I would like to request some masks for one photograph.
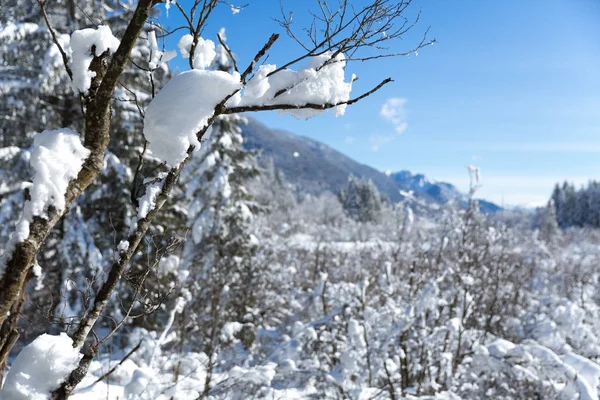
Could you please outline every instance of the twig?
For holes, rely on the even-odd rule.
[[[71,81],[73,80],[73,74],[68,64],[68,58],[64,50],[58,41],[56,34],[49,21],[48,16],[46,10],[46,0],[37,0],[42,12],[43,17],[46,25],[52,37],[53,42],[58,48],[62,58],[63,63],[65,67],[67,73]]]
[[[142,152],[140,152],[139,157],[138,164],[136,168],[132,185],[131,194],[130,192],[132,202],[137,208],[139,205],[138,199],[137,199],[140,186],[139,185],[139,175],[143,165],[144,156],[147,150],[148,141],[144,139],[144,144]]]
[[[218,37],[219,42],[223,48],[227,53],[233,64],[234,68],[235,71],[239,73],[237,62],[230,49],[225,43],[222,38],[220,34],[217,34],[217,39]]]
[[[94,386],[96,384],[100,382],[109,376],[121,365],[132,355],[140,348],[143,341],[143,338],[130,352],[126,354],[124,358],[116,365],[91,384],[90,386]]]
[[[267,42],[259,52],[255,56],[253,60],[241,76],[241,80],[245,85],[247,76],[252,72],[256,64],[266,53],[272,46],[279,37],[279,34],[272,34]]]

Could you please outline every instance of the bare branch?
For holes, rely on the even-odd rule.
[[[233,64],[234,70],[239,73],[237,62],[230,49],[225,43],[220,34],[217,34],[217,39],[218,37],[219,42],[228,55],[228,56],[231,60]]]
[[[279,34],[272,34],[267,42],[259,52],[258,51],[253,60],[242,74],[241,79],[242,83],[246,83],[246,79],[249,74],[253,71],[256,64],[266,53],[272,46],[279,37]]]
[[[148,141],[144,139],[144,144],[142,152],[140,152],[138,162],[134,176],[132,184],[131,192],[130,194],[132,203],[137,207],[139,206],[138,198],[138,194],[140,187],[139,183],[140,175],[141,170],[143,166],[144,157],[146,153],[147,149]]]
[[[420,49],[435,42],[435,40],[426,40],[428,29],[425,33],[424,38],[418,46],[408,51],[397,52],[389,51],[383,44],[400,38],[416,26],[420,18],[420,10],[412,21],[404,15],[413,0],[376,0],[356,10],[347,0],[340,1],[338,9],[332,10],[327,0],[316,0],[319,7],[318,12],[308,11],[314,18],[309,28],[304,29],[309,43],[304,43],[292,28],[292,13],[286,14],[281,3],[281,19],[276,20],[285,30],[287,35],[304,49],[305,53],[281,66],[268,75],[273,75],[307,58],[322,55],[329,52],[333,54],[327,63],[332,62],[338,54],[343,53],[347,60],[365,61],[379,58],[403,56],[415,53]],[[357,55],[363,49],[372,51],[376,50],[376,55]]]
[[[190,50],[189,61],[190,69],[194,68],[193,64],[195,51],[200,37],[207,21],[212,12],[217,6],[219,4],[219,0],[204,0],[203,8],[200,11],[200,15],[194,27],[194,23],[193,23],[196,10],[200,1],[196,1],[191,10],[190,16],[185,18],[189,25],[190,33],[192,35],[193,39]]]
[[[143,341],[144,340],[140,340],[140,342],[130,351],[121,359],[121,361],[107,372],[97,379],[91,386],[92,386],[102,381],[112,374],[116,369],[120,366],[140,348]]]
[[[37,0],[42,12],[43,17],[46,25],[51,35],[53,43],[57,46],[61,55],[64,66],[69,77],[72,82],[73,79],[73,74],[69,65],[68,58],[65,51],[60,44],[57,37],[55,32],[50,23],[46,10],[46,0]]]

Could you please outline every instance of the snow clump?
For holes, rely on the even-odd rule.
[[[159,49],[155,31],[151,31],[147,33],[147,38],[149,42],[150,54],[149,69],[154,70],[164,63],[165,63],[177,56],[176,51],[173,50],[164,52]]]
[[[210,66],[217,54],[215,50],[215,43],[212,41],[198,37],[198,41],[194,50],[193,60],[192,64],[194,69],[204,69]],[[191,48],[193,43],[193,39],[192,35],[188,34],[181,38],[178,44],[182,57],[188,59],[191,55]]]
[[[344,78],[345,58],[341,53],[332,58],[333,54],[327,52],[322,55],[311,58],[309,64],[298,71],[285,69],[268,76],[278,68],[272,64],[261,65],[247,85],[241,103],[243,105],[297,105],[299,109],[283,110],[282,113],[288,113],[300,118],[308,118],[323,113],[325,110],[313,109],[300,109],[307,104],[338,104],[349,100],[354,77],[347,83]],[[334,114],[339,117],[344,114],[346,107],[345,103],[333,108]]]
[[[144,136],[149,143],[148,148],[154,157],[161,159],[174,168],[186,158],[188,149],[192,144],[197,150],[201,145],[196,136],[197,132],[207,125],[214,112],[215,107],[228,96],[241,88],[240,78],[238,73],[230,74],[222,71],[193,70],[182,73],[171,79],[152,101],[146,110],[144,125]],[[238,100],[235,96],[229,100],[234,102]]]
[[[51,392],[59,387],[68,375],[76,366],[80,358],[79,349],[73,347],[73,341],[65,332],[57,336],[45,334],[38,337],[21,351],[13,363],[7,375],[4,387],[0,393],[0,398],[15,400],[43,400],[50,399]]]
[[[0,263],[0,276],[16,245],[29,236],[29,226],[35,216],[47,218],[48,208],[52,207],[59,212],[65,210],[65,194],[70,180],[76,178],[90,152],[82,144],[78,133],[68,128],[64,128],[56,130],[47,130],[37,134],[34,138],[34,147],[29,161],[35,172],[32,184],[28,185],[30,200],[25,202],[22,216],[17,223],[16,228],[9,241]]]
[[[99,56],[107,51],[110,56],[119,46],[120,42],[112,33],[109,27],[105,25],[100,25],[97,29],[89,28],[75,31],[71,36],[70,45],[72,54],[71,67],[73,75],[72,85],[75,92],[86,94],[90,87],[92,78],[95,77],[95,72],[89,70],[90,65],[94,56]]]
[[[35,171],[32,187],[30,191],[31,200],[28,204],[32,215],[45,217],[48,207],[52,206],[61,212],[65,207],[65,193],[70,180],[76,178],[82,167],[84,161],[90,153],[82,144],[78,133],[68,128],[63,128],[56,130],[46,130],[36,135],[34,139],[34,149],[31,156],[30,162]]]

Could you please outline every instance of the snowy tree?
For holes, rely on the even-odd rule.
[[[366,181],[350,176],[346,187],[340,192],[339,197],[344,209],[349,216],[360,222],[368,222],[377,221],[380,217],[382,205],[381,195],[371,180]]]
[[[252,329],[254,318],[253,312],[257,292],[260,288],[260,273],[253,261],[253,256],[257,249],[257,239],[252,235],[250,227],[256,207],[245,186],[258,172],[254,155],[243,149],[240,125],[245,121],[236,115],[227,115],[219,118],[214,122],[208,139],[204,141],[200,152],[194,155],[186,172],[182,177],[187,205],[187,214],[190,237],[183,246],[182,269],[189,273],[184,286],[191,296],[186,307],[187,311],[183,329],[201,333],[190,340],[193,346],[205,352],[209,357],[205,395],[209,394],[211,386],[210,378],[214,367],[216,354],[220,351],[221,333],[227,323],[234,327],[234,334],[239,333],[240,329]],[[253,343],[249,338],[245,345],[249,346]]]
[[[558,224],[556,213],[556,208],[552,200],[550,200],[544,210],[540,210],[541,214],[539,224],[540,237],[545,241],[550,242],[556,237],[560,234],[560,228]]]
[[[44,15],[62,30],[54,30],[55,40],[64,46],[68,43],[70,30],[83,24],[83,13],[89,13],[92,18],[100,16],[92,5],[86,5],[80,10],[68,7],[65,1],[51,2],[44,11],[34,2],[12,0],[3,5],[3,11],[0,16],[0,54],[2,54],[1,76],[2,88],[0,92],[1,116],[0,125],[1,145],[5,147],[10,146],[29,147],[34,134],[41,128],[52,129],[69,126],[79,130],[83,120],[76,101],[73,97],[68,77],[63,65],[61,54],[53,43],[51,32],[45,27]]]
[[[297,201],[291,186],[287,181],[284,173],[276,168],[272,158],[262,159],[259,164],[260,170],[260,174],[255,180],[250,183],[249,188],[257,203],[272,215],[277,215],[281,217],[279,223],[290,223],[291,212],[297,205]]]
[[[578,225],[580,227],[586,226],[598,228],[598,216],[600,212],[598,191],[599,183],[595,181],[589,181],[587,187],[581,187],[578,191],[572,183],[564,182],[562,186],[557,184],[554,189],[551,198],[556,208],[557,220],[562,229]]]

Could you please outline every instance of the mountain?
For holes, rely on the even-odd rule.
[[[404,197],[402,193],[413,191],[414,196],[428,202],[443,204],[453,200],[466,205],[467,197],[454,186],[448,183],[433,181],[421,174],[414,174],[408,171],[402,171],[390,174],[383,173],[369,166],[357,162],[341,153],[318,141],[282,130],[271,129],[253,118],[248,118],[248,123],[241,128],[247,149],[260,151],[262,160],[272,159],[275,168],[283,172],[288,181],[304,194],[317,194],[327,191],[338,193],[346,184],[350,175],[372,180],[379,190],[393,202],[401,201]],[[500,209],[497,205],[480,199],[481,209],[486,212],[494,212]]]
[[[438,182],[430,179],[422,174],[414,174],[409,171],[402,171],[393,173],[389,176],[401,186],[403,191],[411,190],[415,193],[418,193],[427,200],[433,201],[438,203],[445,204],[451,201],[456,201],[465,207],[468,202],[468,196],[460,191],[452,184],[444,182]],[[493,213],[502,210],[500,206],[482,199],[477,200],[482,211],[488,213]]]

